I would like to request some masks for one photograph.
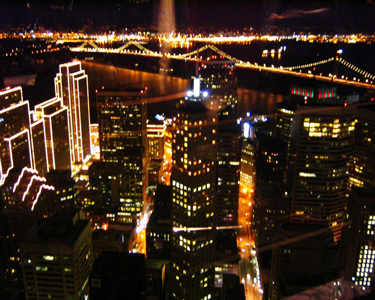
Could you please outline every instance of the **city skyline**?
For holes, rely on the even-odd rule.
[[[326,31],[355,30],[367,32],[371,32],[374,27],[374,22],[372,18],[375,8],[373,1],[310,1],[306,2],[281,0],[277,1],[241,1],[231,2],[224,0],[218,1],[175,1],[174,5],[175,25],[179,28],[186,28],[227,29],[237,29],[250,28],[259,29],[265,26],[287,28],[293,27],[297,29],[308,28]],[[141,26],[146,27],[159,24],[158,12],[163,1],[98,1],[91,3],[80,1],[61,0],[48,2],[36,1],[13,3],[9,1],[4,1],[0,23],[3,27],[8,25],[17,26],[21,25],[30,30],[36,29],[40,26],[49,29],[61,30],[62,28],[83,29],[98,28],[102,26],[131,27]]]
[[[2,74],[24,74],[29,68],[36,71],[35,82],[4,88],[0,95],[0,296],[21,300],[44,299],[102,299],[109,294],[113,299],[204,300],[255,300],[302,299],[314,289],[314,295],[350,299],[362,294],[372,295],[375,276],[375,205],[374,115],[375,79],[372,57],[373,35],[341,35],[339,43],[336,35],[282,34],[283,29],[363,30],[375,22],[367,19],[373,11],[373,1],[340,1],[300,3],[296,1],[202,1],[175,1],[175,12],[171,1],[133,0],[92,4],[81,0],[24,2],[19,15],[30,24],[2,36],[5,45],[16,37],[23,45],[14,44],[1,55]],[[223,41],[219,30],[228,30],[231,39],[240,35],[239,26],[249,26],[251,22],[265,30],[244,42]],[[37,104],[32,108],[24,94],[38,89],[47,89],[51,84],[54,94],[44,100],[42,93],[36,95]],[[134,37],[112,32],[128,23],[142,28]],[[45,24],[62,29],[66,24],[77,29],[64,36],[44,28]],[[12,4],[3,9],[8,15],[0,24],[10,20],[17,24]],[[168,32],[181,29],[187,30],[203,30],[190,35]],[[42,78],[37,76],[47,69],[49,74]],[[203,31],[205,40],[195,40]],[[268,35],[274,29],[281,35]],[[177,43],[189,36],[193,40]],[[159,34],[146,33],[151,28]]]

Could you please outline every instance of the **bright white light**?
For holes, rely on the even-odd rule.
[[[208,97],[209,93],[207,91],[203,91],[203,93],[202,94],[204,98]]]
[[[157,119],[159,121],[164,121],[165,120],[165,116],[158,114],[155,115],[155,119]]]
[[[337,52],[337,54],[342,54],[344,52],[343,49],[339,49]]]
[[[193,93],[190,89],[188,92],[187,90],[187,95],[188,97],[192,97],[193,95]]]
[[[193,83],[193,91],[194,97],[198,98],[200,93],[200,78],[196,78],[198,77],[194,78]]]
[[[54,260],[54,256],[43,256],[43,259],[51,261]]]
[[[245,138],[249,138],[250,134],[250,124],[246,122],[245,124],[244,122],[244,136]]]

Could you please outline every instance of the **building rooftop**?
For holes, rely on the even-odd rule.
[[[341,279],[338,279],[305,291],[283,299],[286,300],[305,300],[314,299],[329,300],[333,299],[342,300],[346,300],[353,299],[364,294],[364,291],[362,291],[356,286],[352,282]]]
[[[72,218],[68,216],[57,214],[50,218],[44,219],[36,225],[31,228],[28,233],[25,237],[22,242],[23,245],[29,244],[30,246],[34,244],[54,246],[53,245],[59,246],[60,245],[73,246],[74,244],[85,229],[89,224],[89,220],[76,220],[76,217]]]

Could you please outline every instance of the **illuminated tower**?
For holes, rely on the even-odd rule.
[[[227,60],[215,54],[208,57],[207,60],[201,62],[198,70],[201,81],[201,89],[209,91],[209,95],[205,105],[206,105],[211,109],[217,111],[221,111],[229,106],[233,109],[236,109],[238,100],[237,91],[237,76],[235,70],[235,61]]]
[[[20,86],[15,88],[0,91],[0,162],[1,182],[12,167],[20,168],[27,167],[33,167],[32,145],[30,133],[30,117],[29,102],[23,100],[22,90]]]
[[[237,123],[237,104],[238,100],[237,91],[237,78],[235,62],[227,59],[215,53],[199,63],[198,71],[201,82],[200,86],[203,92],[208,92],[204,105],[211,110],[217,112],[219,121],[217,139],[217,177],[216,220],[215,222],[217,226],[238,226],[238,220],[239,183],[240,177],[241,141],[241,131],[240,127]],[[231,230],[230,229],[217,231],[217,259],[226,263],[234,259],[238,259],[237,254],[236,229]]]
[[[36,121],[32,126],[33,138],[35,135],[34,144],[34,149],[35,159],[38,164],[36,168],[39,172],[44,173],[54,169],[63,169],[67,170],[71,168],[71,157],[69,154],[69,142],[68,119],[68,108],[62,105],[62,98],[53,98],[35,106],[35,117]],[[38,131],[39,127],[42,127],[44,132],[44,143],[40,143],[40,134]],[[45,159],[46,170],[40,170],[43,166],[43,159],[39,157],[44,153]]]
[[[147,130],[146,126],[147,114],[145,99],[145,90],[109,90],[100,91],[97,95],[100,153],[100,157],[103,162],[111,163],[122,166],[119,176],[120,194],[120,201],[121,211],[127,214],[129,223],[133,217],[140,214],[142,208],[143,198],[144,179],[145,175],[144,169],[147,144],[146,144]]]
[[[291,129],[291,152],[295,154],[294,177],[294,182],[292,198],[292,213],[291,218],[292,222],[298,222],[324,224],[331,227],[334,233],[335,241],[339,239],[343,224],[348,194],[347,188],[350,156],[352,148],[354,135],[354,121],[353,114],[344,107],[304,107],[298,107]]]
[[[68,117],[71,159],[72,163],[81,163],[87,155],[90,155],[91,148],[90,133],[89,99],[88,84],[88,78],[81,66],[81,62],[77,61],[60,65],[60,72],[56,75],[55,82],[55,86],[56,96],[62,99],[63,103],[68,109]]]
[[[215,220],[216,157],[217,153],[216,145],[217,127],[217,114],[209,110],[204,106],[199,93],[199,80],[195,81],[195,89],[191,96],[180,101],[174,113],[173,124],[173,142],[172,147],[173,151],[172,158],[173,162],[172,179],[172,222],[173,226],[172,245],[172,294],[177,299],[209,299],[213,298],[214,283],[215,233],[213,229]]]

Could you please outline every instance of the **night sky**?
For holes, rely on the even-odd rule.
[[[186,27],[202,28],[207,30],[216,29],[240,29],[252,27],[258,29],[274,25],[285,28],[318,29],[329,32],[346,31],[359,31],[372,32],[375,27],[375,4],[370,0],[344,1],[346,0],[312,1],[260,0],[256,1],[234,0],[236,1],[220,0],[203,1],[195,0],[175,0],[176,25],[178,30],[185,31]],[[45,28],[58,30],[69,29],[76,30],[89,27],[97,28],[104,25],[117,26],[117,28],[142,26],[146,27],[157,23],[158,10],[161,0],[108,0],[104,1],[76,0],[44,1],[40,0],[18,1],[3,0],[0,12],[0,25],[4,28],[11,26],[16,27],[33,28],[36,24]]]

